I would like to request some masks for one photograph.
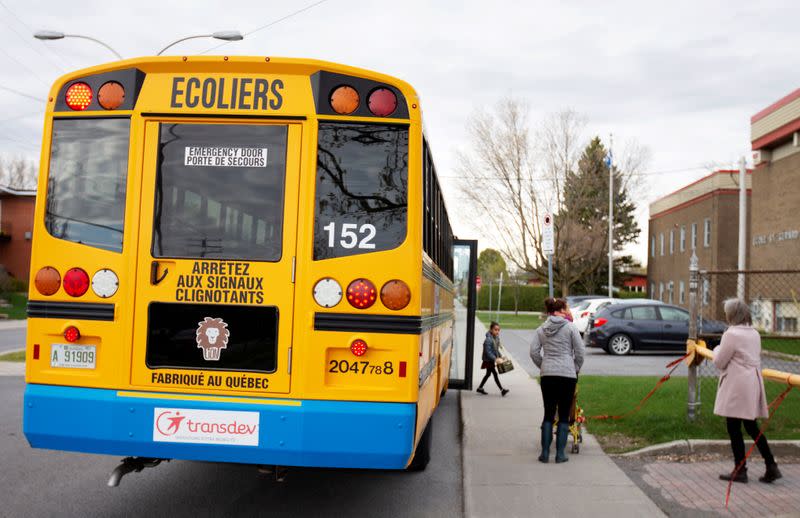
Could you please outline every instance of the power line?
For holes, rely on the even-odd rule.
[[[19,91],[2,85],[0,85],[0,90],[3,90],[21,96],[40,102],[44,102],[41,98],[28,94]]]
[[[16,63],[31,74],[44,85],[49,88],[50,84],[47,83],[38,73],[34,71],[25,64],[10,54],[0,45],[0,51],[10,59]]]
[[[7,22],[8,27],[30,48],[61,70],[63,72],[67,71],[58,63],[35,47],[29,40],[29,38],[33,33],[30,27],[23,21],[0,0],[0,5],[13,17],[24,26],[30,33],[29,37],[25,37],[17,31],[12,24]]]
[[[248,36],[278,23],[315,7],[329,0],[321,0],[289,14],[246,33],[245,36]],[[201,54],[205,54],[208,52],[215,50],[231,43],[232,42],[225,42],[223,43],[212,47],[200,53]]]

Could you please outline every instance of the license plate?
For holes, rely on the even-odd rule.
[[[96,345],[60,344],[52,344],[50,356],[51,362],[51,367],[62,368],[95,369],[96,365]]]

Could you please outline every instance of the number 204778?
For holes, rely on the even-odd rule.
[[[387,361],[381,364],[377,364],[366,361],[329,360],[329,372],[334,373],[366,375],[364,374],[387,375],[391,375],[395,372],[393,362]]]

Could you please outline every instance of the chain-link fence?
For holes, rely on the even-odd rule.
[[[743,292],[745,301],[750,305],[754,327],[761,333],[762,357],[762,368],[774,369],[800,375],[800,270],[786,271],[704,271],[700,270],[696,302],[699,319],[698,336],[712,346],[719,342],[720,335],[707,332],[712,327],[711,320],[724,321],[723,303],[727,299],[736,297]],[[719,373],[711,362],[705,361],[698,368],[698,410],[708,413],[712,411]],[[786,387],[778,384],[766,382],[768,398],[773,397]]]

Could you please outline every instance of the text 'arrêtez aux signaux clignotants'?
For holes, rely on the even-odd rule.
[[[176,283],[175,300],[181,302],[204,302],[223,303],[264,304],[264,292],[263,277],[251,276],[249,270],[250,264],[242,262],[216,262],[196,261],[193,265],[191,274],[182,274],[178,276]]]

